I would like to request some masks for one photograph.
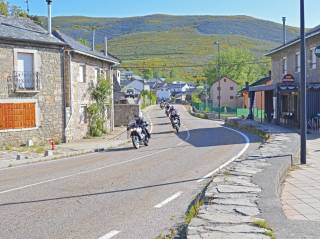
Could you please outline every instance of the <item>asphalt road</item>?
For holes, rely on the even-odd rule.
[[[39,239],[52,238],[56,239],[81,238],[87,239],[130,238],[154,238],[183,219],[184,214],[189,204],[206,182],[203,177],[235,157],[258,146],[253,137],[250,146],[244,136],[234,131],[224,128],[212,121],[198,119],[191,116],[180,105],[179,109],[184,127],[179,134],[175,134],[165,114],[158,106],[150,109],[148,115],[152,122],[152,138],[149,146],[134,150],[130,144],[105,152],[97,153],[74,158],[41,163],[0,170],[0,239]]]

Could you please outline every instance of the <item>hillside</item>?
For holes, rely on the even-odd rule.
[[[216,54],[216,48],[213,43],[218,40],[221,44],[222,50],[231,47],[237,47],[251,50],[257,57],[261,57],[266,51],[280,44],[282,40],[282,25],[272,22],[245,16],[181,16],[159,15],[149,15],[151,16],[122,18],[94,18],[78,16],[66,17],[55,17],[53,20],[54,27],[58,27],[59,29],[77,39],[83,38],[91,42],[92,27],[96,27],[96,45],[101,48],[105,36],[109,37],[109,52],[122,59],[122,66],[140,72],[145,68],[162,66],[154,69],[167,78],[172,71],[172,66],[178,66],[173,68],[175,72],[175,79],[179,79],[192,80],[201,79],[203,75],[203,67],[178,67],[182,65],[185,66],[207,64]],[[296,28],[288,27],[288,40],[293,38],[299,33]]]

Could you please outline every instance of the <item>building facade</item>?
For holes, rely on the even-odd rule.
[[[301,88],[300,81],[300,73],[301,69],[300,60],[300,39],[296,39],[273,50],[266,55],[272,58],[272,88],[264,90],[273,90],[273,117],[276,122],[283,125],[295,127],[299,127],[300,123],[300,94],[299,92]],[[306,34],[306,61],[307,83],[307,119],[309,121],[320,113],[320,69],[319,58],[316,57],[315,52],[316,47],[320,46],[320,27],[319,27],[312,30]]]
[[[219,104],[219,90],[220,92],[220,103],[221,107],[226,107],[235,108],[239,106],[239,100],[237,96],[238,90],[238,84],[234,81],[225,77],[220,80],[220,89],[219,86],[219,81],[214,82],[210,89],[210,99],[213,105],[213,106],[217,107]]]
[[[105,115],[105,126],[108,131],[112,131],[114,126],[114,112],[113,89],[113,79],[117,71],[114,67],[119,64],[118,60],[110,55],[95,51],[87,47],[82,45],[70,37],[59,31],[55,31],[53,34],[67,45],[64,52],[64,68],[65,90],[66,122],[65,134],[67,142],[80,140],[88,135],[89,129],[89,122],[87,110],[90,105],[94,103],[91,94],[92,90],[97,84],[100,79],[106,79],[110,81],[111,93]],[[105,48],[107,51],[107,42],[105,42]]]
[[[33,140],[34,143],[40,144],[47,143],[52,140],[60,142],[64,140],[64,131],[65,123],[63,90],[64,86],[63,77],[63,51],[64,43],[49,34],[45,30],[28,19],[24,18],[4,17],[0,15],[0,145],[12,145],[17,146],[25,143],[29,140]]]

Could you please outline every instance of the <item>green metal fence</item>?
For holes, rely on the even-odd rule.
[[[220,109],[220,113],[223,115],[227,116],[231,116],[243,118],[247,118],[247,117],[249,114],[249,109],[245,108],[235,108],[225,107],[221,107]],[[219,111],[219,107],[213,106],[212,103],[207,103],[209,104],[203,103],[192,103],[192,105],[197,111],[209,113],[218,113]],[[265,111],[257,108],[254,108],[253,111],[254,117],[256,120],[260,120],[265,118]]]

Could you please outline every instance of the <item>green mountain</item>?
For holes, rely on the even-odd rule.
[[[109,52],[122,60],[123,66],[140,72],[142,68],[147,68],[154,67],[154,71],[160,72],[161,75],[168,77],[173,68],[175,77],[176,78],[191,80],[203,75],[203,67],[199,67],[206,64],[215,56],[217,51],[214,42],[219,41],[223,49],[230,47],[237,47],[251,50],[257,57],[261,57],[266,51],[282,43],[282,25],[277,23],[258,19],[246,16],[182,16],[160,15],[149,15],[151,16],[120,18],[96,18],[77,16],[54,17],[53,21],[53,25],[76,39],[85,39],[91,43],[92,31],[92,27],[96,27],[96,44],[101,48],[106,35],[109,40]],[[298,28],[288,27],[288,31],[287,35],[289,40],[298,35]]]

